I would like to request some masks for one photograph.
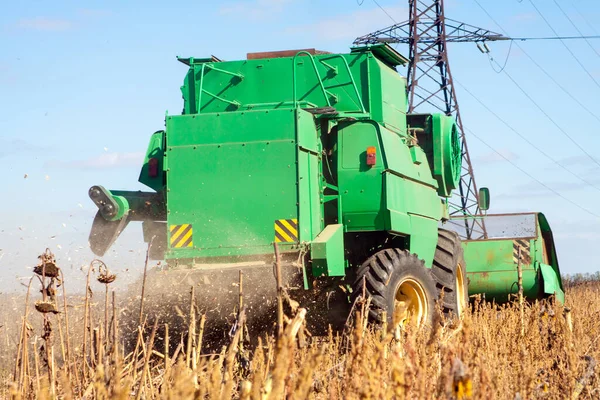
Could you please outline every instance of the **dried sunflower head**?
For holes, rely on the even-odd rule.
[[[59,269],[54,262],[50,261],[48,262],[44,262],[43,260],[33,269],[34,273],[35,273],[41,276],[45,275],[46,277],[53,278],[57,278],[59,275]],[[44,270],[45,267],[45,272]]]
[[[107,271],[106,273],[102,273],[98,276],[97,281],[104,284],[109,284],[115,281],[116,279],[116,274],[111,274]]]
[[[55,313],[53,314],[59,313],[54,303],[49,301],[45,301],[41,300],[43,301],[38,301],[35,303],[35,307],[38,312],[45,313]]]
[[[99,274],[97,278],[97,281],[104,284],[109,284],[115,281],[116,279],[116,274],[111,274],[108,268],[105,263],[99,260],[98,259],[99,264],[98,271]]]

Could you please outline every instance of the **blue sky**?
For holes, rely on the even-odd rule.
[[[4,5],[0,20],[0,107],[3,111],[0,156],[3,178],[0,202],[0,291],[15,287],[17,277],[28,275],[39,253],[49,246],[73,280],[82,277],[79,267],[92,259],[86,240],[95,211],[86,191],[94,183],[117,189],[144,189],[137,181],[141,160],[151,133],[163,127],[165,112],[178,113],[182,106],[179,88],[186,70],[174,57],[215,55],[227,60],[244,58],[247,52],[314,47],[331,51],[345,51],[355,37],[392,24],[392,20],[372,1],[261,0],[204,2],[113,1],[14,1]],[[503,65],[508,55],[506,71],[557,124],[552,123],[503,73],[496,73],[474,44],[451,44],[449,54],[464,125],[511,161],[566,198],[595,213],[600,184],[600,138],[598,134],[600,88],[559,41],[536,42],[520,42],[522,48],[592,112],[585,111],[550,80],[516,46],[498,42],[490,44],[491,56]],[[478,185],[491,187],[493,212],[542,211],[549,218],[555,233],[562,270],[566,273],[598,271],[594,248],[600,239],[600,220],[544,188],[505,161],[472,136],[468,140]],[[478,0],[511,36],[554,36],[529,1],[507,1]],[[105,260],[125,276],[133,280],[144,262],[140,227],[130,227]],[[597,34],[600,30],[600,4],[591,0],[556,0],[584,34]],[[492,30],[501,31],[472,0],[446,0],[446,16]],[[600,81],[600,40],[592,40],[596,53],[583,40],[566,43],[595,80]],[[533,0],[560,35],[578,34],[552,0]],[[474,100],[461,86],[476,96],[517,131],[586,182],[579,181],[531,147]],[[407,2],[378,1],[397,22],[407,18]],[[565,137],[556,124],[593,156],[593,161]],[[408,50],[399,45],[398,50],[407,55]]]

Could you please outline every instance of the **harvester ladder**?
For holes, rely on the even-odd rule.
[[[229,104],[238,109],[242,104],[235,100],[229,100],[222,97],[216,94],[210,92],[203,88],[205,71],[207,70],[211,70],[233,76],[239,78],[241,81],[244,77],[242,74],[229,71],[218,68],[213,65],[209,63],[204,63],[201,67],[198,93],[197,99],[196,110],[200,111],[202,104],[202,94],[204,93],[215,99]]]
[[[326,107],[332,107],[331,100],[332,97],[337,103],[337,97],[330,89],[341,87],[348,95],[352,99],[352,97],[343,87],[351,84],[358,102],[357,106],[360,108],[356,112],[366,113],[361,97],[347,61],[342,55],[333,55],[327,59],[331,60],[335,58],[341,59],[349,78],[348,82],[325,86],[324,81],[319,72],[317,64],[313,55],[306,51],[299,51],[294,57],[292,62],[293,66],[293,106],[298,107],[297,88],[297,77],[296,73],[297,63],[297,57],[303,55],[308,57],[315,73],[320,88],[324,96]],[[338,75],[338,68],[319,58],[318,61],[329,70],[333,71],[334,75]],[[352,101],[356,104],[356,103],[353,99]]]
[[[354,90],[354,94],[358,101],[358,105],[353,99],[352,101],[360,108],[355,111],[362,113],[367,113],[364,106],[359,92],[348,63],[346,59],[340,54],[336,54],[328,58],[330,60],[336,58],[341,59],[349,78],[349,82],[339,83],[324,88],[327,90],[339,87],[352,99],[352,97],[344,88],[344,86],[351,85]],[[318,58],[319,62],[329,69],[333,71],[334,75],[338,76],[338,68],[328,63],[324,59]]]

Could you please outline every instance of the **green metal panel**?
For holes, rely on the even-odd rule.
[[[167,258],[227,257],[270,253],[274,235],[274,221],[281,219],[298,219],[295,113],[288,110],[280,111],[212,114],[188,116],[167,117],[167,206],[168,210],[167,221],[169,227],[190,223],[193,228],[193,247],[173,248],[170,234]]]
[[[397,73],[395,69],[389,67],[372,55],[369,54],[367,65],[367,70],[368,78],[362,82],[368,84],[369,102],[369,109],[372,119],[382,124],[386,127],[406,136],[406,112],[407,108],[406,87],[406,80]]]
[[[562,292],[564,289],[562,283],[558,259],[553,238],[553,234],[550,226],[544,214],[542,213],[537,213],[538,230],[540,237],[537,241],[537,246],[539,254],[545,251],[547,260],[545,262],[543,257],[538,257],[538,260],[542,261],[551,266],[554,271],[554,276],[558,278],[558,284]]]
[[[409,148],[398,134],[384,128],[380,129],[387,166],[385,177],[387,209],[401,213],[413,214],[438,220],[441,218],[440,200],[436,191],[436,183],[433,179],[428,164],[423,163],[424,152],[416,147]],[[391,225],[391,229],[400,232],[405,232],[402,226]]]
[[[505,270],[503,271],[496,271],[473,273],[467,273],[467,277],[469,284],[469,295],[478,294],[484,294],[487,299],[499,302],[504,302],[510,300],[509,294],[517,295],[518,291],[517,279],[514,271]],[[538,298],[539,282],[537,270],[531,269],[524,269],[522,273],[522,279],[525,298],[534,299]]]
[[[314,276],[345,276],[344,245],[344,228],[342,224],[333,224],[327,226],[315,239],[311,244],[311,248],[312,268]]]
[[[420,259],[424,260],[426,268],[430,268],[433,264],[433,260],[438,239],[438,221],[430,218],[412,214],[409,214],[410,220],[410,231],[409,248],[410,252],[418,255]]]
[[[163,189],[165,185],[164,178],[164,131],[156,131],[151,137],[139,177],[139,182],[157,191],[159,191]],[[158,162],[158,168],[159,174],[155,177],[149,177],[149,160],[154,157]]]
[[[352,123],[340,123],[338,130],[337,161],[338,165],[338,185],[342,203],[342,217],[347,231],[373,231],[386,229],[385,216],[385,205],[383,201],[383,180],[382,173],[385,167],[385,162],[382,155],[378,132],[378,124],[371,122],[356,122]],[[366,166],[366,149],[372,146],[376,148],[377,164],[372,167]]]
[[[299,226],[300,242],[309,242],[319,234],[323,227],[323,208],[321,200],[321,145],[312,115],[309,113],[301,110],[297,110],[296,117],[296,126],[298,138],[298,148],[297,152],[298,164],[298,188],[299,210]]]
[[[555,271],[552,266],[540,262],[540,267],[543,278],[544,293],[552,295],[552,294],[556,295],[557,300],[564,304],[564,293],[561,286],[561,282],[560,275],[557,275]]]
[[[248,111],[242,112],[228,112],[209,114],[202,114],[175,116],[168,116],[166,120],[167,126],[167,146],[170,148],[179,146],[234,143],[246,143],[251,141],[296,140],[295,123],[295,110],[291,109],[283,110]],[[292,158],[290,162],[296,162]]]
[[[380,131],[387,167],[384,177],[386,207],[389,214],[389,222],[388,229],[399,234],[410,236],[410,251],[417,254],[424,260],[427,267],[431,267],[438,238],[437,226],[442,214],[442,208],[436,190],[436,183],[433,179],[424,152],[417,146],[407,146],[402,135],[382,127]]]
[[[516,294],[518,290],[518,271],[516,261],[514,257],[514,239],[503,239],[501,240],[491,240],[469,241],[463,242],[463,247],[469,285],[469,294],[484,293],[491,298],[501,301],[507,300],[510,293]],[[535,267],[535,261],[533,257],[529,262],[521,262],[524,295],[531,298],[537,298],[540,291],[539,272]]]
[[[385,67],[381,61],[375,58],[371,58],[371,62],[377,64],[375,71],[380,72],[381,92],[381,103],[377,102],[377,104],[381,104],[382,112],[382,117],[381,121],[385,127],[405,135],[407,126],[406,121],[406,111],[408,107],[407,103],[406,88],[406,79],[395,71]],[[389,89],[394,87],[394,91]]]
[[[294,82],[296,89],[301,92],[303,89],[303,73],[307,83],[310,85],[310,73],[306,74],[312,68],[315,81],[321,81],[320,87],[324,97],[330,106],[334,106],[338,109],[347,112],[365,113],[366,111],[363,99],[363,95],[359,90],[356,84],[360,79],[355,79],[355,74],[359,74],[358,70],[352,71],[350,65],[366,57],[360,55],[350,54],[343,55],[339,54],[326,54],[313,57],[299,57],[300,55],[295,56],[292,61],[296,66],[294,71],[297,81]],[[295,97],[294,100],[302,100],[303,97]],[[311,89],[309,85],[308,89],[310,94]]]

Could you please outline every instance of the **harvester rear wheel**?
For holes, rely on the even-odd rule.
[[[438,241],[431,271],[440,298],[442,298],[442,305],[444,314],[448,317],[453,315],[460,317],[466,309],[468,305],[468,295],[464,255],[460,238],[456,232],[443,229],[439,229],[438,236]]]
[[[353,286],[353,295],[354,301],[363,295],[363,285],[366,297],[371,299],[369,314],[371,320],[378,323],[384,323],[384,314],[389,329],[393,329],[399,324],[403,325],[410,322],[418,326],[426,325],[431,323],[434,310],[434,302],[437,297],[434,281],[421,259],[405,250],[395,249],[385,249],[378,252],[366,260],[357,271],[357,276]]]

